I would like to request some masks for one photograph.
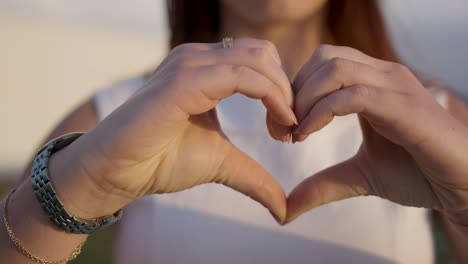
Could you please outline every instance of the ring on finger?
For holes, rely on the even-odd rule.
[[[223,48],[232,48],[233,46],[234,39],[231,37],[224,37],[222,40]]]

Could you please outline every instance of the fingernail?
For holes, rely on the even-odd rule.
[[[292,109],[288,107],[289,111],[289,113],[290,117],[294,124],[294,125],[298,125],[298,121]]]
[[[290,223],[296,219],[297,218],[298,218],[297,214],[296,216],[287,216],[287,217],[283,223],[282,224],[283,226]]]
[[[298,141],[296,139],[296,135],[295,134],[291,134],[291,138],[292,144],[294,144]]]
[[[297,134],[296,135],[301,133],[302,127],[304,125],[300,124],[302,125],[295,126],[293,129],[293,134]]]
[[[278,223],[281,225],[282,225],[283,221],[275,214],[270,210],[269,211],[270,213],[276,221]]]
[[[304,141],[308,136],[309,135],[301,134],[294,134],[293,137],[293,142],[295,143]]]

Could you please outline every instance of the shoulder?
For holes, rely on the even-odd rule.
[[[45,142],[59,136],[67,133],[80,131],[82,132],[86,132],[94,128],[98,124],[102,117],[104,111],[111,111],[127,99],[141,86],[143,79],[139,79],[135,78],[127,81],[122,81],[104,88],[100,90],[91,97],[86,100],[64,117],[48,136]]]
[[[45,144],[53,139],[65,134],[75,132],[87,132],[93,129],[105,116],[111,112],[132,95],[144,82],[144,78],[137,78],[129,80],[118,82],[115,84],[105,87],[83,102],[77,107],[70,112],[52,129],[48,135],[43,138],[41,145]],[[28,177],[31,165],[30,163],[25,170],[22,178],[23,180]]]

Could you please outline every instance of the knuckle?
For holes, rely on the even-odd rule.
[[[268,50],[263,48],[250,48],[248,52],[250,57],[257,61],[262,62],[266,62],[268,58],[269,54]]]
[[[182,44],[180,45],[179,45],[175,47],[171,50],[170,54],[177,54],[181,52],[186,50],[188,45],[190,44]]]
[[[178,66],[182,67],[186,67],[194,65],[196,62],[192,55],[188,53],[183,53],[181,54],[177,54],[175,60],[176,58],[177,64]]]
[[[191,76],[188,76],[192,74],[192,73],[185,70],[180,69],[176,69],[171,76],[172,77],[168,80],[167,81],[167,85],[172,88],[169,90],[174,90],[175,88],[186,87],[186,83],[188,79],[191,79]]]
[[[173,53],[177,53],[182,52],[191,51],[195,49],[195,44],[193,43],[185,43],[177,46],[172,50]]]
[[[347,54],[361,54],[362,52],[354,48],[347,46],[339,46],[335,48],[340,49],[341,49],[342,53]]]
[[[318,57],[320,60],[325,61],[334,57],[334,56],[332,55],[337,53],[332,50],[337,49],[337,47],[332,45],[326,44],[321,44],[316,50],[316,51],[314,54],[314,56]]]
[[[187,68],[182,64],[180,62],[178,56],[173,56],[169,62],[167,64],[168,70],[173,73],[177,75],[184,71]]]
[[[331,47],[331,45],[327,44],[321,44],[317,47],[316,52],[318,54],[323,55],[327,54]]]
[[[239,77],[245,74],[246,70],[247,70],[246,66],[240,65],[225,65],[230,68],[225,70],[230,70],[230,71],[235,77]]]
[[[211,74],[215,76],[225,76],[231,74],[233,71],[233,67],[235,67],[236,66],[225,64],[218,64],[211,67]]]
[[[272,52],[277,52],[276,47],[271,41],[267,40],[262,40],[262,46],[266,49]]]
[[[348,104],[354,106],[354,112],[360,113],[364,112],[368,110],[369,104],[375,104],[375,101],[377,101],[376,94],[375,96],[376,91],[373,89],[368,88],[370,87],[360,85],[356,85],[345,89],[349,96],[345,96],[347,102],[348,100]]]
[[[405,76],[412,76],[412,72],[411,71],[407,66],[397,63],[392,63],[391,66],[391,71],[394,73],[399,74]]]
[[[328,72],[331,74],[337,75],[347,70],[350,65],[349,61],[348,61],[345,59],[339,57],[335,57],[329,60],[327,65],[328,67]]]
[[[370,95],[370,89],[366,86],[361,85],[357,85],[349,88],[351,93],[356,97],[361,98],[368,98]]]
[[[325,61],[327,57],[327,53],[328,45],[324,44],[321,44],[315,51],[312,58],[317,59],[320,61]]]
[[[183,76],[186,72],[186,67],[182,66],[184,65],[177,64],[172,67],[173,68],[173,72],[176,78],[180,76]]]
[[[261,45],[266,48],[273,48],[274,46],[272,42],[268,40],[260,40]]]

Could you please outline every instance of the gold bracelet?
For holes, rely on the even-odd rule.
[[[15,190],[8,195],[4,203],[3,210],[3,219],[4,225],[9,236],[11,240],[18,249],[27,257],[37,263],[46,264],[58,264],[67,263],[73,260],[80,254],[82,246],[84,245],[84,243],[80,244],[72,253],[68,258],[56,261],[48,261],[36,256],[23,246],[18,238],[16,238],[7,218],[7,208],[9,200],[11,196],[15,191]]]

